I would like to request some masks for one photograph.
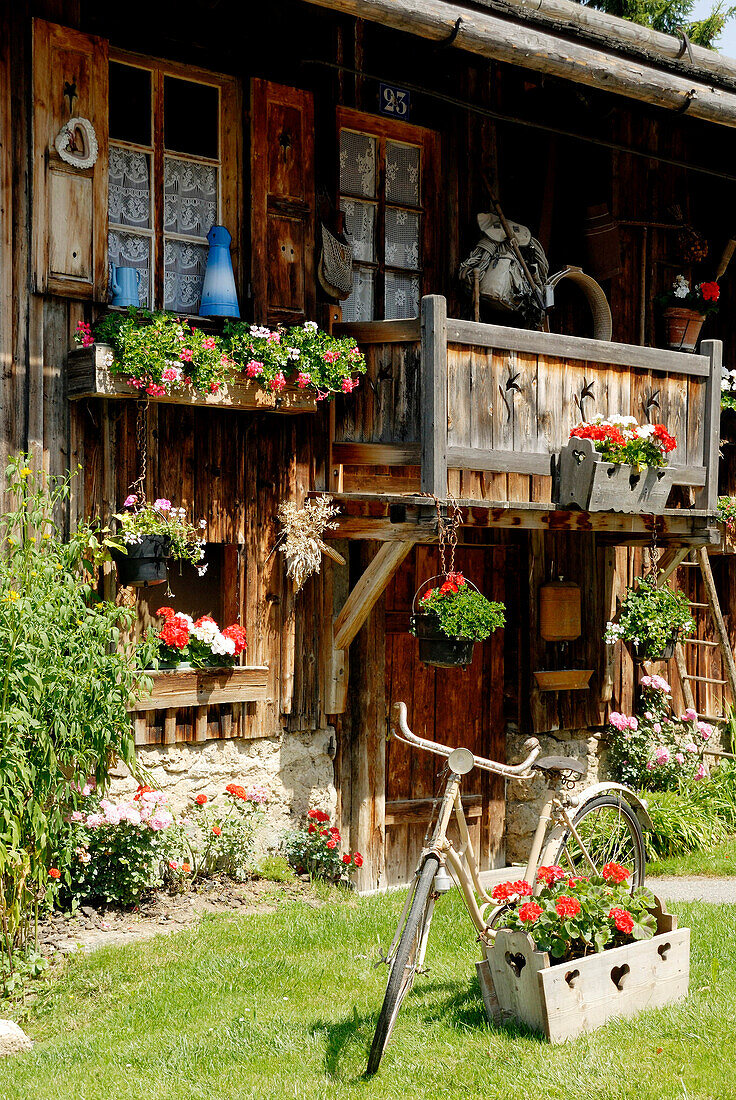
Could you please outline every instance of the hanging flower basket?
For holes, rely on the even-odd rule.
[[[688,599],[682,591],[670,589],[667,585],[658,586],[655,574],[640,579],[637,585],[628,589],[623,598],[617,620],[607,623],[603,640],[610,645],[622,640],[629,643],[638,660],[665,660],[673,656],[676,643],[681,632],[691,632],[695,626]]]
[[[645,645],[634,645],[634,650],[637,661],[656,661],[669,660],[674,656],[674,652],[680,635],[680,630],[676,629],[670,635],[664,644],[653,652],[649,651]]]
[[[473,583],[457,572],[450,572],[445,575],[438,575],[425,581],[415,593],[409,631],[418,638],[420,661],[436,667],[464,667],[472,662],[475,641],[483,641],[505,622],[504,605],[486,599]],[[417,603],[417,598],[424,588],[440,578],[444,581],[441,585],[428,590]]]
[[[126,544],[125,550],[112,548],[111,555],[117,566],[118,579],[121,586],[144,587],[164,583],[167,579],[167,562],[171,552],[170,540],[165,535],[144,535],[139,542]]]

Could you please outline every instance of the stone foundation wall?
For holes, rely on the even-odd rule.
[[[506,863],[526,863],[546,791],[545,777],[538,774],[528,780],[510,780],[507,785],[506,818]],[[542,756],[562,756],[575,758],[588,766],[586,773],[576,786],[585,787],[605,777],[600,755],[600,735],[592,735],[588,729],[561,730],[538,737]],[[521,735],[514,726],[507,729],[507,759],[510,764],[519,763],[529,752],[523,747],[528,735]]]
[[[203,792],[211,799],[222,799],[225,786],[232,782],[265,788],[270,796],[267,808],[267,823],[258,837],[262,848],[275,848],[283,830],[297,823],[312,806],[333,813],[336,800],[332,755],[334,751],[334,729],[328,729],[304,733],[284,733],[278,736],[248,740],[238,739],[139,747],[137,751],[138,760],[147,773],[149,785],[168,794],[170,808],[175,813],[191,806],[193,797]],[[111,798],[128,795],[135,791],[137,783],[123,764],[113,770]]]

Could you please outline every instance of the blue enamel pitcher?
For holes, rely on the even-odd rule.
[[[230,252],[231,235],[224,226],[215,225],[209,230],[207,237],[209,248],[200,304],[200,315],[208,317],[219,315],[239,319],[240,315]]]
[[[138,307],[140,303],[139,288],[139,272],[136,268],[111,265],[111,287],[113,295],[110,305],[124,307],[133,306]]]

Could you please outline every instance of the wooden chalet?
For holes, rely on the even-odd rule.
[[[247,6],[230,0],[157,0],[124,8],[82,0],[16,0],[3,4],[0,43],[0,458],[24,448],[51,474],[81,466],[66,518],[113,515],[139,472],[135,401],[106,379],[94,359],[69,358],[74,328],[108,309],[110,262],[136,266],[145,304],[196,316],[210,224],[228,227],[242,317],[266,324],[312,320],[359,340],[369,366],[358,390],[331,403],[150,402],[147,423],[147,492],[178,501],[206,519],[210,573],[175,580],[176,595],[193,612],[245,623],[249,639],[246,667],[226,679],[188,674],[134,712],[140,751],[237,740],[303,744],[307,769],[312,735],[328,738],[339,822],[346,842],[366,857],[358,885],[368,888],[406,880],[421,846],[435,791],[435,762],[387,740],[393,702],[404,699],[415,731],[501,760],[531,733],[567,742],[601,729],[609,709],[631,709],[638,671],[627,650],[603,645],[603,626],[652,545],[673,565],[700,618],[678,701],[691,694],[702,714],[724,715],[728,696],[722,653],[713,641],[701,583],[683,553],[717,546],[721,365],[736,366],[736,268],[724,272],[719,314],[708,319],[697,354],[664,350],[654,298],[678,275],[710,280],[732,234],[736,165],[736,61],[562,0],[476,0],[281,0]],[[582,416],[620,413],[665,423],[677,440],[675,485],[663,516],[560,510],[554,503],[553,460]],[[476,214],[489,210],[492,187],[508,217],[532,228],[555,270],[578,266],[597,278],[611,307],[612,340],[595,339],[590,308],[578,288],[562,281],[547,332],[475,307],[458,280],[458,268],[477,241]],[[507,627],[481,646],[467,671],[424,667],[407,623],[418,584],[438,572],[436,497],[458,499],[463,518],[455,565],[509,609]],[[348,566],[328,562],[296,598],[275,545],[278,503],[327,490],[342,509],[334,539]],[[563,656],[538,636],[537,593],[540,583],[560,574],[581,583],[584,631]],[[474,840],[487,868],[503,860],[506,804],[503,785],[478,775],[466,794]],[[327,296],[317,277],[321,225],[341,210],[354,248],[354,290],[342,304]],[[71,114],[92,121],[100,152],[93,168],[72,168],[57,156],[53,139]],[[587,691],[541,692],[532,673],[562,663],[594,670]],[[616,261],[597,271],[585,218],[602,206],[616,229]],[[728,630],[736,632],[736,574],[731,557],[711,558]],[[707,260],[687,261],[682,244],[692,226],[709,244]],[[139,600],[143,625],[163,600]],[[199,207],[193,224],[176,210],[186,201]],[[721,490],[732,476],[721,463]]]

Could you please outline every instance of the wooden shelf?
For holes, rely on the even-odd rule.
[[[266,390],[253,381],[235,378],[215,394],[195,392],[192,396],[179,392],[149,398],[153,402],[188,406],[249,411],[268,411],[285,414],[312,412],[317,410],[316,394],[312,389],[288,386],[278,395]],[[104,362],[110,349],[103,345],[69,351],[67,361],[67,397],[72,400],[94,397],[113,399],[133,398],[140,399],[145,394],[126,383],[122,377],[113,374]]]
[[[211,668],[200,670],[187,670],[155,671],[148,673],[154,681],[153,692],[148,696],[137,700],[129,709],[135,712],[222,704],[226,703],[266,701],[267,697],[268,666],[245,666],[241,667]]]

